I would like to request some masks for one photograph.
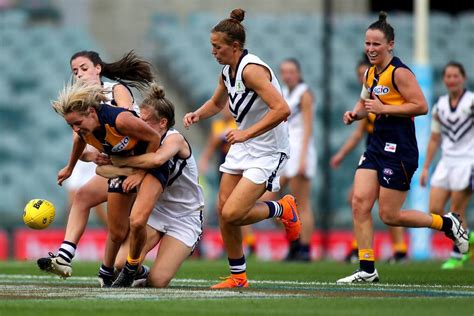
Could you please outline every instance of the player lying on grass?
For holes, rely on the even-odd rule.
[[[167,185],[161,188],[157,201],[149,217],[135,217],[132,211],[130,219],[130,226],[143,225],[145,234],[140,243],[134,242],[130,234],[117,257],[116,266],[121,272],[111,287],[127,287],[131,286],[137,274],[142,275],[146,273],[147,267],[139,271],[139,266],[148,252],[160,243],[157,255],[148,277],[146,284],[153,287],[166,287],[174,276],[182,263],[192,252],[195,246],[201,237],[203,218],[202,212],[204,204],[202,189],[198,183],[198,176],[197,167],[189,143],[179,132],[172,128],[174,124],[174,106],[169,100],[165,98],[163,89],[155,84],[152,84],[149,95],[140,106],[141,118],[162,137],[160,148],[155,152],[137,156],[112,158],[113,165],[106,165],[97,167],[97,173],[105,177],[130,176],[144,169],[152,169],[168,164],[170,169]],[[132,189],[131,186],[124,189]]]

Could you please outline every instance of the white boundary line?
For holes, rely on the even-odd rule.
[[[346,287],[356,287],[367,286],[381,288],[403,288],[408,289],[412,288],[421,289],[436,289],[443,290],[456,288],[457,289],[474,290],[474,285],[451,285],[429,284],[396,284],[382,283],[360,284],[338,284],[334,282],[304,281],[267,280],[249,280],[250,284],[269,285],[294,286],[323,286]],[[97,277],[76,276],[70,277],[65,280],[61,280],[59,277],[47,275],[32,275],[10,274],[0,274],[0,284],[4,283],[8,280],[37,280],[59,282],[64,282],[67,284],[68,281],[91,283],[97,283]],[[172,284],[180,285],[181,284],[210,284],[217,280],[201,279],[179,278],[172,280]]]

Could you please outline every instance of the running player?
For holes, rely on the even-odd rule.
[[[412,210],[400,211],[406,198],[412,176],[418,166],[418,151],[415,133],[414,116],[427,114],[428,108],[426,101],[413,73],[396,57],[392,55],[394,44],[394,31],[391,25],[386,22],[386,12],[380,12],[378,20],[369,26],[365,35],[365,51],[372,65],[367,72],[360,99],[352,111],[347,111],[343,117],[344,124],[348,124],[366,117],[368,112],[377,115],[374,125],[374,132],[366,151],[361,158],[354,180],[354,192],[352,201],[354,228],[359,248],[360,268],[349,276],[338,280],[338,283],[376,282],[380,279],[374,264],[373,237],[373,227],[371,211],[376,199],[379,201],[379,216],[385,224],[393,226],[416,227],[428,227],[442,231],[456,243],[462,253],[467,253],[469,247],[466,233],[462,226],[457,214],[449,213],[443,216]]]
[[[135,112],[111,106],[104,103],[107,99],[103,90],[100,86],[77,83],[73,85],[65,87],[53,105],[54,110],[63,117],[66,121],[79,136],[79,146],[84,148],[86,143],[90,144],[100,151],[108,155],[119,155],[124,156],[141,154],[147,152],[154,152],[160,145],[160,135],[142,120],[138,118]],[[99,281],[102,286],[110,286],[113,279],[113,266],[120,246],[127,236],[129,229],[129,216],[132,205],[131,216],[143,214],[144,217],[149,218],[147,212],[151,212],[161,189],[167,182],[169,169],[165,166],[158,168],[140,172],[124,178],[118,178],[109,180],[107,200],[108,206],[108,232],[103,263],[99,271]],[[140,189],[136,195],[136,201],[134,191],[139,183],[141,183]],[[132,233],[136,229],[134,221],[131,226]]]
[[[104,62],[96,51],[81,51],[74,54],[70,60],[71,69],[75,80],[103,87],[106,97],[104,103],[123,108],[138,111],[138,107],[128,86],[139,88],[144,88],[153,80],[153,76],[150,64],[136,56],[132,50],[116,62],[108,63]],[[71,276],[72,272],[71,262],[75,255],[77,245],[86,227],[91,208],[107,201],[107,179],[96,175],[91,178],[87,183],[78,189],[71,206],[64,239],[56,255],[50,253],[50,257],[40,258],[37,263],[41,270],[53,273],[65,278]],[[80,137],[73,132],[73,148],[67,165],[58,174],[58,185],[70,177],[80,158],[81,160],[100,164],[109,162],[108,157],[100,154],[91,146],[87,146],[85,151],[80,146]],[[103,77],[120,81],[102,81]]]
[[[174,106],[164,95],[164,89],[152,83],[148,96],[140,106],[141,118],[161,135],[161,144],[159,149],[154,153],[124,158],[116,157],[112,158],[114,166],[97,166],[97,173],[107,176],[129,175],[127,168],[119,168],[119,166],[146,169],[159,167],[170,162],[171,169],[168,183],[160,195],[148,220],[146,228],[146,243],[140,255],[140,262],[144,259],[145,255],[159,243],[159,249],[147,281],[147,285],[153,287],[166,287],[174,276],[182,263],[192,252],[200,238],[202,230],[204,200],[202,190],[198,182],[198,173],[197,168],[190,145],[182,135],[174,127]],[[133,269],[127,260],[127,254],[129,250],[129,238],[122,248],[117,260],[116,268],[123,268],[124,273],[120,274],[113,286],[131,286],[134,277],[127,277]]]
[[[338,168],[345,157],[348,154],[356,147],[366,134],[366,148],[369,144],[374,127],[374,122],[376,117],[373,113],[369,113],[365,119],[361,119],[357,127],[348,139],[335,155],[331,158],[330,163],[332,168]],[[388,262],[395,263],[403,262],[407,260],[407,245],[404,238],[404,229],[400,227],[389,226],[389,230],[393,245],[393,255]],[[364,84],[366,71],[370,67],[370,63],[366,55],[359,62],[356,69],[357,78],[360,84]],[[355,263],[358,261],[358,249],[357,240],[354,238],[351,244],[351,249],[345,259],[346,262]],[[348,197],[349,205],[351,204],[353,192],[353,187],[351,187]]]
[[[228,101],[230,110],[238,125],[238,129],[227,132],[226,139],[232,145],[224,163],[220,168],[223,173],[220,185],[218,207],[221,231],[228,257],[231,275],[222,282],[213,286],[214,289],[239,287],[247,287],[246,262],[242,247],[242,235],[240,226],[252,224],[274,216],[282,219],[290,240],[294,240],[299,237],[301,226],[297,212],[294,197],[288,195],[278,201],[256,202],[266,190],[279,191],[279,175],[286,162],[289,153],[288,130],[285,121],[290,114],[290,110],[282,96],[279,84],[272,70],[261,59],[244,49],[245,39],[245,30],[242,24],[245,12],[241,9],[234,9],[228,18],[221,21],[211,30],[212,53],[218,62],[224,66],[218,78],[218,84],[213,96],[196,111],[186,114],[183,121],[186,128],[202,119],[208,118],[219,113]]]
[[[443,68],[443,80],[448,91],[447,95],[441,96],[433,108],[432,114],[431,135],[420,181],[422,186],[426,185],[429,172],[429,168],[439,146],[442,150],[441,158],[431,179],[430,202],[429,210],[433,213],[441,213],[449,199],[451,200],[451,208],[460,214],[463,221],[463,226],[466,230],[467,223],[465,213],[474,185],[474,128],[473,124],[474,112],[474,93],[465,89],[466,73],[462,64],[455,62],[450,62]],[[451,257],[442,265],[442,269],[450,269],[461,268],[464,264],[471,257],[470,253],[462,255],[458,247],[454,245]],[[470,233],[470,242],[474,244],[474,234]]]
[[[223,174],[218,170],[219,166],[225,162],[225,158],[230,148],[230,143],[227,142],[226,137],[227,132],[234,129],[237,129],[237,124],[232,115],[228,107],[226,105],[220,113],[222,117],[212,121],[211,131],[206,142],[206,146],[202,152],[198,165],[200,174],[205,175],[209,169],[207,165],[216,151],[218,155],[217,171],[219,175],[219,180]],[[251,254],[255,252],[256,240],[255,235],[251,226],[251,225],[241,226],[243,237],[243,241],[244,247],[248,247],[248,254]]]
[[[283,171],[281,180],[282,186],[289,185],[290,191],[295,197],[298,202],[298,209],[302,224],[302,228],[300,238],[291,242],[287,260],[310,261],[310,244],[312,235],[314,228],[314,217],[311,205],[311,180],[314,176],[316,171],[317,160],[313,136],[314,98],[307,84],[303,81],[300,64],[296,59],[291,58],[283,61],[280,66],[280,76],[285,85],[282,87],[283,95],[291,110],[291,114],[288,121],[291,155]]]

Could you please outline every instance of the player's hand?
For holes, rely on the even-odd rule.
[[[357,118],[357,113],[353,111],[346,111],[343,116],[343,120],[344,124],[349,125],[353,123]]]
[[[420,185],[423,187],[425,187],[427,184],[429,173],[429,172],[428,168],[423,168],[421,173],[420,176]]]
[[[194,112],[190,112],[186,114],[183,119],[183,124],[185,128],[189,128],[192,124],[197,123],[199,120],[199,115]]]
[[[112,156],[111,155],[110,159],[113,165],[119,167],[123,167],[127,165],[127,159],[126,157]]]
[[[99,166],[104,165],[108,165],[112,164],[112,162],[107,154],[103,153],[98,153],[96,157],[95,157],[93,161]]]
[[[146,174],[147,173],[143,170],[139,170],[126,178],[123,182],[122,185],[124,192],[128,192],[140,185],[144,178]]]
[[[330,160],[330,166],[334,169],[338,168],[340,165],[344,157],[341,154],[337,153],[339,154],[335,154]]]
[[[240,143],[244,142],[250,138],[247,135],[246,131],[242,130],[235,129],[227,132],[226,137],[227,142],[231,144]]]
[[[57,184],[60,186],[62,186],[62,183],[71,176],[73,170],[67,166],[66,166],[58,172],[57,177]]]
[[[364,102],[364,106],[367,112],[373,113],[377,115],[382,114],[384,113],[384,109],[385,105],[377,98],[373,99],[365,99]]]

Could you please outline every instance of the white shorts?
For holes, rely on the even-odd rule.
[[[96,174],[95,170],[97,165],[92,162],[85,162],[78,160],[73,172],[71,176],[64,183],[65,187],[70,190],[77,190],[90,180]]]
[[[288,162],[283,170],[282,176],[289,178],[291,178],[297,175],[300,166],[301,152],[301,147],[302,143],[298,141],[291,141],[290,144],[291,152],[290,150],[291,155]],[[317,157],[315,147],[312,143],[310,143],[308,149],[306,160],[305,174],[304,172],[305,177],[310,178],[314,177],[316,172],[317,162]]]
[[[202,211],[197,211],[182,217],[174,217],[160,211],[155,207],[149,217],[147,224],[154,229],[166,235],[168,235],[184,243],[187,247],[194,248],[201,238],[202,234],[203,218]]]
[[[276,153],[268,155],[269,156],[256,157],[250,155],[239,146],[232,145],[226,157],[225,162],[221,165],[219,171],[230,174],[239,174],[256,184],[266,183],[266,189],[271,192],[276,192],[280,190],[280,175],[288,159],[286,154],[282,153]]]
[[[474,183],[474,164],[472,161],[464,160],[455,160],[455,161],[442,158],[439,162],[432,176],[430,183],[431,187],[436,187],[451,191],[461,191],[467,188],[473,189]]]

